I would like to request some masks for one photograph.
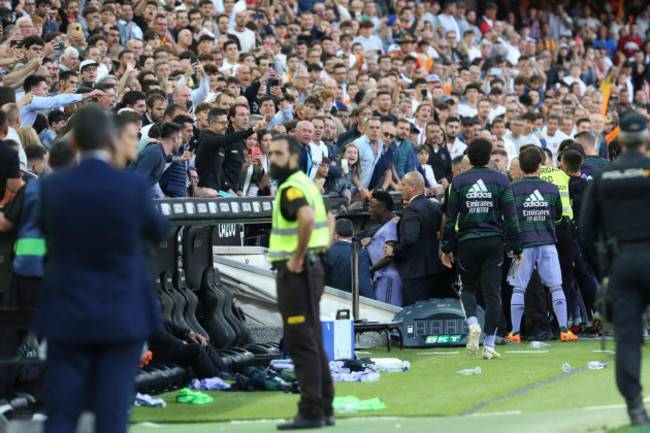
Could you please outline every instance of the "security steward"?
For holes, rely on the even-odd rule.
[[[279,181],[280,185],[275,199],[268,257],[277,271],[277,294],[278,306],[283,319],[287,348],[294,363],[296,376],[301,387],[301,398],[298,404],[298,415],[290,422],[278,425],[279,430],[316,428],[335,425],[332,403],[334,392],[327,356],[324,349],[320,319],[319,303],[324,287],[324,271],[320,256],[331,244],[334,231],[334,218],[326,208],[320,193],[313,183],[299,168],[299,161],[301,145],[294,136],[280,135],[272,140],[268,154],[271,177]]]
[[[627,402],[628,412],[632,425],[650,424],[650,419],[643,404],[640,380],[642,332],[642,316],[650,301],[650,276],[647,271],[650,260],[650,228],[647,217],[650,213],[650,159],[643,152],[648,135],[647,120],[637,113],[629,112],[620,117],[620,141],[623,153],[619,159],[595,173],[586,193],[581,212],[580,230],[582,238],[586,245],[599,244],[600,248],[606,248],[608,260],[604,265],[603,275],[609,275],[609,288],[612,292],[614,320],[616,335],[616,377],[619,390]]]

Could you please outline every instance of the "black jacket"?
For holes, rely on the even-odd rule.
[[[448,150],[446,147],[439,146],[438,152],[435,152],[432,145],[428,142],[426,144],[429,149],[430,156],[429,157],[428,164],[432,167],[436,181],[445,178],[449,181],[451,181],[452,173],[452,166],[451,161],[452,159]]]
[[[398,225],[399,242],[393,249],[398,270],[402,279],[423,277],[442,273],[444,269],[438,255],[438,242],[437,233],[440,229],[442,217],[440,209],[422,195],[418,195],[410,202],[405,209]]]
[[[235,132],[232,126],[229,126],[225,136],[228,142],[225,152],[225,156],[222,165],[223,169],[221,175],[221,186],[224,191],[231,189],[235,193],[239,192],[241,179],[241,171],[245,161],[245,151],[246,145],[245,141],[253,132],[252,128],[243,131]]]
[[[208,129],[201,131],[198,137],[196,155],[196,167],[199,178],[198,187],[204,187],[211,188],[217,191],[228,188],[222,188],[225,165],[225,161],[234,143],[244,140],[253,133],[252,127],[244,131],[234,132],[230,127],[225,135],[220,136]],[[242,166],[239,166],[238,176]]]

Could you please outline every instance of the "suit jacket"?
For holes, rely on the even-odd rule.
[[[146,179],[140,174],[115,169],[99,158],[85,157],[79,166],[69,171],[56,173],[43,180],[39,221],[46,241],[47,249],[43,293],[36,310],[34,328],[37,335],[56,341],[80,344],[142,341],[163,330],[160,307],[155,294],[153,279],[148,271],[145,256],[145,245],[159,243],[167,233],[168,223],[154,208]]]
[[[328,249],[328,261],[325,281],[326,285],[349,292],[351,292],[351,242],[345,241],[337,241]],[[373,299],[375,298],[370,276],[370,269],[368,253],[365,249],[360,249],[358,262],[359,272],[359,291],[360,295]]]
[[[398,225],[399,243],[392,248],[398,270],[402,279],[416,278],[438,274],[445,271],[438,255],[438,244],[437,233],[440,229],[442,215],[439,209],[421,194],[414,198],[405,209]]]

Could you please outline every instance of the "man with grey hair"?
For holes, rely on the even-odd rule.
[[[519,159],[520,158],[516,157],[510,162],[510,170],[509,174],[510,174],[511,181],[515,181],[521,179],[523,176],[519,164]]]
[[[75,70],[79,65],[79,52],[73,47],[68,47],[60,57],[60,62],[59,67],[61,72],[69,70]]]
[[[301,148],[299,158],[299,166],[301,171],[308,175],[311,171],[313,164],[309,143],[310,143],[313,137],[314,127],[309,121],[304,120],[297,123],[295,131],[295,135],[301,145]]]

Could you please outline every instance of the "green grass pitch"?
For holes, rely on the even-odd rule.
[[[576,343],[553,342],[547,351],[531,351],[526,343],[497,347],[503,358],[484,362],[480,357],[468,357],[463,348],[394,350],[390,354],[383,349],[372,349],[359,356],[394,357],[410,361],[411,370],[398,373],[382,373],[380,381],[372,383],[335,383],[336,394],[340,396],[353,395],[362,399],[380,397],[388,408],[378,412],[364,412],[348,415],[337,415],[337,431],[348,432],[371,431],[375,433],[402,431],[407,432],[562,432],[650,432],[650,428],[636,429],[623,427],[627,422],[624,402],[615,385],[613,360],[608,361],[608,368],[601,370],[586,370],[568,375],[562,373],[561,364],[568,363],[576,370],[586,366],[588,361],[605,359],[613,354],[600,352],[600,340],[581,340]],[[133,408],[131,432],[189,433],[216,432],[250,432],[275,431],[276,420],[295,416],[298,396],[275,392],[209,392],[215,401],[207,405],[196,406],[175,403],[175,392],[161,395],[169,405],[165,408]],[[481,366],[482,374],[474,376],[456,376],[456,370]],[[642,372],[642,381],[647,387],[650,377],[650,364],[645,363]],[[614,341],[607,341],[607,350],[614,351]],[[646,357],[650,352],[647,343],[642,353]],[[511,351],[529,351],[535,353],[507,353]]]

